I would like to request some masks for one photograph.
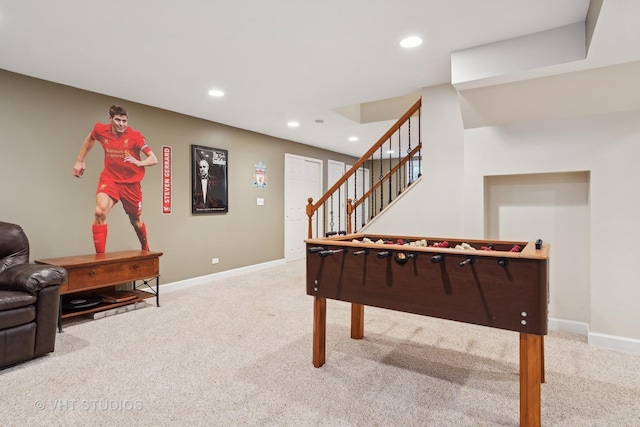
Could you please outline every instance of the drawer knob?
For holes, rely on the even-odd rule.
[[[139,266],[138,264],[134,264],[133,267],[134,270],[136,270],[140,267]]]
[[[92,270],[89,271],[89,276],[92,277],[95,275],[95,272]]]

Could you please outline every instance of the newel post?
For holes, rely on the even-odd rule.
[[[347,234],[352,234],[352,219],[351,221],[353,211],[355,209],[353,205],[353,199],[349,198],[347,200]]]
[[[308,203],[306,207],[306,213],[308,217],[308,238],[312,238],[312,226],[313,206],[313,200],[312,198],[308,198]]]

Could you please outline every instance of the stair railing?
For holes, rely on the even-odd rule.
[[[307,199],[306,213],[308,217],[308,238],[355,233],[388,206],[398,196],[420,176],[422,162],[421,147],[421,99],[419,99],[329,190],[314,203],[312,198]],[[317,214],[322,207],[322,215]],[[416,120],[418,128],[415,132]],[[414,128],[412,135],[412,123]]]

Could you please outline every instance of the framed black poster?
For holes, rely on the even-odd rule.
[[[228,154],[227,150],[220,149],[196,145],[191,145],[192,163],[192,214],[223,213],[228,211]]]

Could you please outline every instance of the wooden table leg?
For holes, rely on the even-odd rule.
[[[352,303],[351,306],[351,338],[356,339],[362,339],[364,335],[364,305]]]
[[[545,383],[545,363],[544,342],[544,336],[540,336],[540,344],[541,364],[541,383]]]
[[[326,345],[326,298],[320,297],[315,297],[314,302],[313,331],[313,363],[314,367],[319,368],[325,363],[326,351],[325,349]]]
[[[520,333],[520,426],[525,427],[540,427],[541,423],[541,392],[542,370],[543,363],[542,358],[542,336]]]

